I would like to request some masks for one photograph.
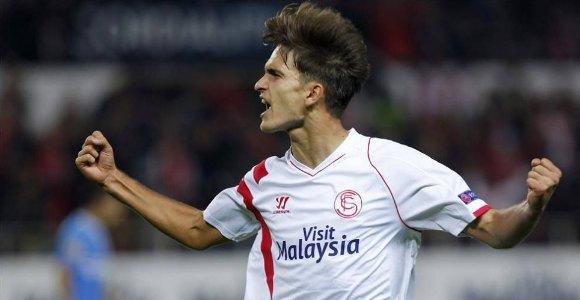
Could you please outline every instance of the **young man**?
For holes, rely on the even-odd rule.
[[[189,247],[202,249],[231,240],[238,241],[257,234],[248,262],[245,299],[412,299],[413,270],[422,230],[443,230],[457,236],[465,234],[497,248],[509,248],[523,240],[534,227],[561,177],[561,171],[546,158],[532,160],[527,183],[529,191],[524,202],[504,210],[493,210],[470,189],[460,176],[418,151],[388,140],[367,137],[343,127],[340,117],[354,93],[358,91],[369,73],[365,43],[353,25],[333,10],[319,8],[309,3],[286,6],[277,16],[267,20],[264,41],[276,46],[265,66],[265,73],[254,86],[267,109],[261,114],[260,129],[265,132],[287,131],[291,146],[284,156],[268,158],[250,170],[236,186],[222,191],[203,212],[154,192],[127,176],[115,166],[112,148],[102,133],[96,131],[87,138],[76,160],[77,166],[85,176],[98,183],[109,193],[138,212],[157,228]]]

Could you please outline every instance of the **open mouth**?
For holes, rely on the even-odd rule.
[[[261,101],[266,107],[266,109],[269,109],[271,105],[263,99],[261,99]]]
[[[262,112],[261,116],[262,116],[270,109],[271,105],[263,99],[262,100],[261,102],[266,106],[266,110],[263,112]]]

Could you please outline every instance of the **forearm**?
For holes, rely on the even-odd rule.
[[[498,211],[498,218],[500,218],[496,224],[498,228],[495,231],[505,247],[513,247],[525,239],[532,231],[536,226],[543,212],[543,208],[532,208],[527,200],[506,209]]]
[[[164,233],[183,244],[194,249],[202,249],[208,247],[206,239],[202,237],[205,223],[202,211],[178,201],[171,199],[152,190],[120,171],[116,170],[102,183],[104,190],[126,205],[133,209],[142,216],[150,223]]]
[[[491,210],[480,218],[468,231],[470,235],[486,243],[495,248],[510,248],[516,245],[525,239],[536,226],[544,209],[538,208],[532,208],[526,200],[507,209],[495,210]]]
[[[526,181],[528,189],[525,201],[507,209],[499,210],[491,210],[472,223],[467,229],[467,233],[471,236],[495,248],[511,248],[526,238],[535,227],[544,210],[552,196],[562,176],[562,172],[549,159],[543,158],[536,158],[531,161],[532,170],[528,173],[528,177]]]

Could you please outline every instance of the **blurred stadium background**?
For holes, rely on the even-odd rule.
[[[259,113],[264,109],[253,89],[271,49],[261,44],[262,23],[286,3],[278,1],[76,1],[0,0],[0,299],[58,299],[57,267],[53,252],[57,225],[87,198],[82,187],[86,184],[72,163],[86,135],[97,129],[102,130],[114,146],[118,166],[153,189],[203,209],[218,191],[235,184],[248,169],[266,156],[282,154],[288,146],[285,134],[267,135],[259,132]],[[532,157],[543,156],[553,159],[564,170],[565,177],[535,232],[521,246],[509,251],[492,250],[468,239],[456,239],[440,233],[426,233],[417,268],[417,299],[580,299],[580,203],[577,196],[580,179],[580,5],[574,1],[548,0],[524,1],[345,1],[322,1],[347,15],[366,36],[373,72],[369,81],[347,110],[345,122],[364,134],[382,136],[413,146],[462,174],[472,188],[497,209],[522,201],[526,191],[524,179]],[[116,253],[106,280],[119,299],[240,299],[243,291],[248,242],[217,247],[204,253],[188,250],[160,234],[138,216],[132,213],[118,230],[112,232]]]

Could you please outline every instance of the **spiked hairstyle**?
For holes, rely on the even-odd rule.
[[[285,58],[289,52],[293,51],[294,64],[301,75],[301,79],[306,82],[314,80],[322,83],[326,91],[325,105],[334,117],[340,117],[354,94],[360,90],[363,83],[368,77],[370,69],[367,59],[367,48],[360,33],[351,22],[331,8],[321,8],[309,2],[305,2],[301,4],[291,4],[286,6],[275,16],[267,20],[265,24],[266,29],[263,36],[264,43],[279,46]]]

